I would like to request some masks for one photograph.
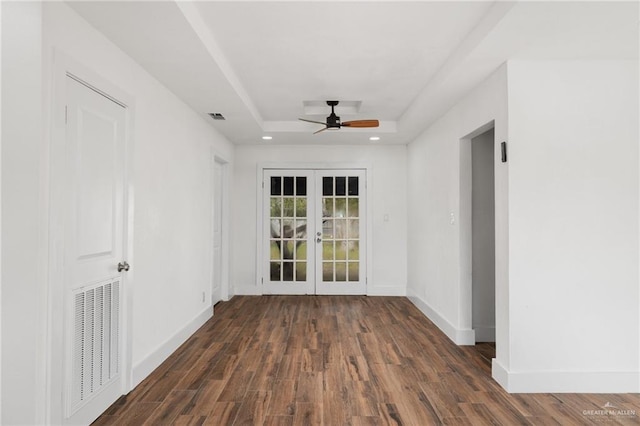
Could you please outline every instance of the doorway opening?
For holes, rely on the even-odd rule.
[[[495,164],[496,151],[494,121],[491,121],[460,140],[460,238],[461,260],[461,300],[462,328],[469,331],[468,337],[463,344],[472,345],[483,343],[487,352],[491,352],[489,359],[495,357],[496,325],[496,189]]]
[[[471,184],[472,200],[472,327],[475,333],[475,342],[495,342],[495,199],[494,154],[495,145],[494,129],[492,128],[471,139],[472,185]]]

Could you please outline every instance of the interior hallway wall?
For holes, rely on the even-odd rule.
[[[470,170],[461,169],[461,163],[471,165],[470,159],[464,160],[471,150],[461,149],[471,142],[467,139],[480,129],[494,126],[496,141],[507,140],[507,66],[504,64],[408,146],[408,226],[412,231],[408,233],[408,297],[457,344],[474,344],[475,338],[472,328],[471,259],[467,259],[471,252],[471,206],[466,206],[464,196],[472,191],[464,185],[471,185]],[[495,169],[496,269],[496,339],[500,361],[508,364],[509,356],[508,242],[507,193],[507,180],[509,164],[497,161]]]
[[[233,165],[234,147],[203,118],[192,110],[136,63],[62,2],[11,2],[2,4],[2,221],[3,267],[2,278],[2,339],[2,424],[27,424],[60,423],[61,408],[58,388],[51,396],[51,419],[47,421],[46,376],[45,367],[48,356],[47,323],[48,203],[48,174],[54,56],[63,53],[132,97],[135,104],[133,179],[135,194],[133,282],[133,375],[134,385],[161,362],[198,326],[211,315],[210,303],[212,256],[211,232],[212,220],[212,150]],[[60,379],[61,365],[52,365],[50,371],[54,381]],[[53,334],[52,345],[60,344],[61,335]]]
[[[496,358],[493,362],[493,377],[511,392],[640,392],[639,352],[638,191],[638,61],[578,60],[573,61],[510,61],[461,101],[409,146],[409,229],[425,224],[418,232],[409,233],[408,295],[456,343],[472,343],[468,328],[464,287],[465,274],[458,222],[461,190],[459,141],[491,119],[495,119],[496,139],[494,162],[499,160],[499,142],[508,142],[508,163],[496,164]]]
[[[407,233],[406,212],[407,193],[406,188],[406,146],[366,145],[362,146],[237,146],[235,161],[233,226],[235,239],[233,266],[237,294],[261,294],[261,289],[257,284],[256,258],[257,236],[256,223],[257,169],[260,162],[271,162],[299,164],[310,163],[359,163],[372,165],[371,186],[367,189],[372,205],[372,217],[367,218],[371,222],[373,233],[369,239],[373,246],[372,271],[373,276],[369,277],[368,294],[395,295],[404,295],[406,291],[406,237]],[[388,215],[388,221],[383,220]]]
[[[37,424],[44,412],[42,404],[43,370],[43,314],[46,293],[43,282],[45,254],[42,250],[43,212],[42,179],[46,174],[42,160],[43,142],[42,91],[42,7],[38,2],[2,2],[2,19],[0,27],[2,32],[2,79],[1,83],[2,103],[2,179],[2,277],[1,335],[2,339],[2,413],[1,424]]]
[[[514,61],[509,64],[509,120],[510,280],[512,353],[508,384],[511,391],[640,392],[639,337],[640,322],[638,258],[638,148],[639,134],[638,61],[578,60],[574,61]]]
[[[233,161],[233,146],[198,114],[192,110],[101,34],[63,3],[45,3],[44,8],[44,24],[45,56],[50,59],[54,48],[94,71],[135,99],[133,179],[135,192],[134,245],[134,271],[133,352],[134,382],[139,381],[168,355],[184,334],[206,318],[209,312],[212,262],[212,149],[228,161]]]

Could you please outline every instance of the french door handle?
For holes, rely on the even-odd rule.
[[[319,236],[316,241],[318,243],[320,243],[322,240]]]
[[[124,262],[120,262],[117,267],[118,272],[127,271],[129,271],[130,267],[130,266],[126,261]]]

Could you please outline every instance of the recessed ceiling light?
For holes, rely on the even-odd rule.
[[[379,141],[380,139],[380,137],[378,136],[372,136],[368,139],[371,141]]]
[[[271,140],[273,139],[272,136],[262,136],[262,139],[265,140]]]

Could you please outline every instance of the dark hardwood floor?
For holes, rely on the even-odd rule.
[[[217,305],[214,316],[155,371],[129,394],[117,401],[94,424],[142,425],[355,425],[525,425],[640,424],[640,394],[508,394],[490,378],[490,363],[496,349],[490,343],[473,347],[457,347],[406,298],[395,297],[333,296],[242,296]],[[637,415],[606,415],[597,413],[613,409],[604,406],[630,411],[634,410]]]

